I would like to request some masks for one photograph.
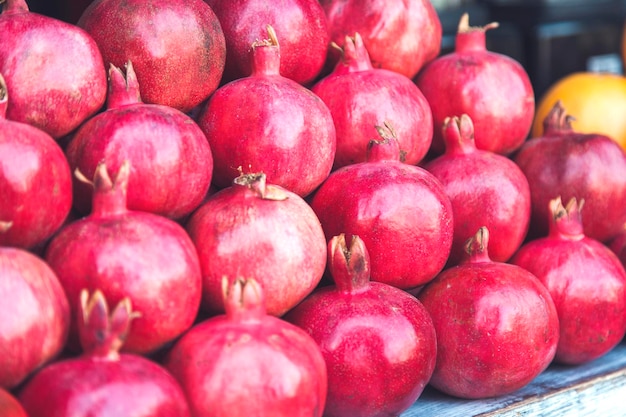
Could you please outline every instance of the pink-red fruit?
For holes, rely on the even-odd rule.
[[[78,416],[103,417],[118,415],[141,417],[190,417],[188,404],[180,385],[165,369],[154,361],[137,355],[118,353],[129,331],[133,320],[142,313],[132,311],[130,298],[123,298],[111,312],[102,293],[96,290],[91,296],[86,289],[80,292],[79,330],[83,352],[80,356],[54,362],[35,374],[20,391],[19,398],[30,417],[55,417]]]
[[[559,337],[559,322],[555,305],[548,291],[534,275],[519,266],[492,261],[488,254],[488,229],[482,227],[467,243],[467,258],[459,265],[445,270],[419,293],[418,297],[431,315],[436,330],[438,351],[436,365],[430,384],[439,390],[455,397],[471,399],[494,397],[511,393],[527,385],[551,363],[555,354]]]
[[[537,276],[549,291],[555,303],[560,323],[560,338],[555,358],[557,362],[568,364],[579,364],[593,360],[612,350],[623,338],[626,331],[626,271],[615,254],[602,243],[585,235],[581,212],[583,201],[578,202],[573,197],[564,207],[560,196],[550,201],[549,207],[552,217],[548,235],[528,242],[517,253],[510,262],[524,268]]]
[[[434,370],[437,351],[435,329],[427,311],[415,297],[404,291],[383,283],[370,281],[370,258],[364,243],[358,236],[353,236],[348,243],[344,234],[332,238],[328,245],[329,266],[335,285],[321,287],[288,313],[284,318],[304,330],[319,344],[327,366],[328,376],[328,396],[324,417],[352,417],[396,416],[410,407],[422,393]]]
[[[229,417],[269,416],[276,417],[321,417],[325,407],[327,391],[327,375],[325,363],[319,348],[313,339],[301,329],[279,318],[266,314],[264,300],[264,292],[254,279],[248,280],[239,278],[232,281],[225,277],[223,281],[223,301],[226,313],[212,317],[196,325],[178,340],[165,359],[165,364],[182,385],[194,416]]]

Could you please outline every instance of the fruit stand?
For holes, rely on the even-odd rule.
[[[626,0],[167,0],[0,0],[0,417],[102,417],[287,417],[626,416]]]

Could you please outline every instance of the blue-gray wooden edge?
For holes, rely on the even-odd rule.
[[[618,346],[604,356],[586,364],[575,366],[552,365],[528,385],[515,393],[495,398],[480,400],[462,400],[444,394],[428,386],[411,408],[403,413],[400,417],[457,417],[490,416],[516,417],[525,416],[549,417],[570,416],[626,417],[626,341],[622,341]]]

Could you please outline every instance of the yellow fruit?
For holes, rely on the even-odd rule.
[[[598,133],[606,135],[615,140],[626,151],[626,77],[618,74],[586,72],[578,72],[567,75],[555,82],[542,97],[537,107],[531,133],[532,137],[542,136],[543,132],[543,121],[558,99],[561,101],[568,114],[575,118],[571,125],[574,131],[582,133]]]

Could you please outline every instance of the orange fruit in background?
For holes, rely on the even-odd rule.
[[[556,81],[539,100],[531,132],[531,137],[537,137],[543,135],[543,121],[558,99],[561,101],[568,114],[575,118],[571,125],[574,131],[582,133],[597,133],[607,135],[616,141],[626,151],[626,78],[622,75],[609,73],[577,72],[568,75]]]

